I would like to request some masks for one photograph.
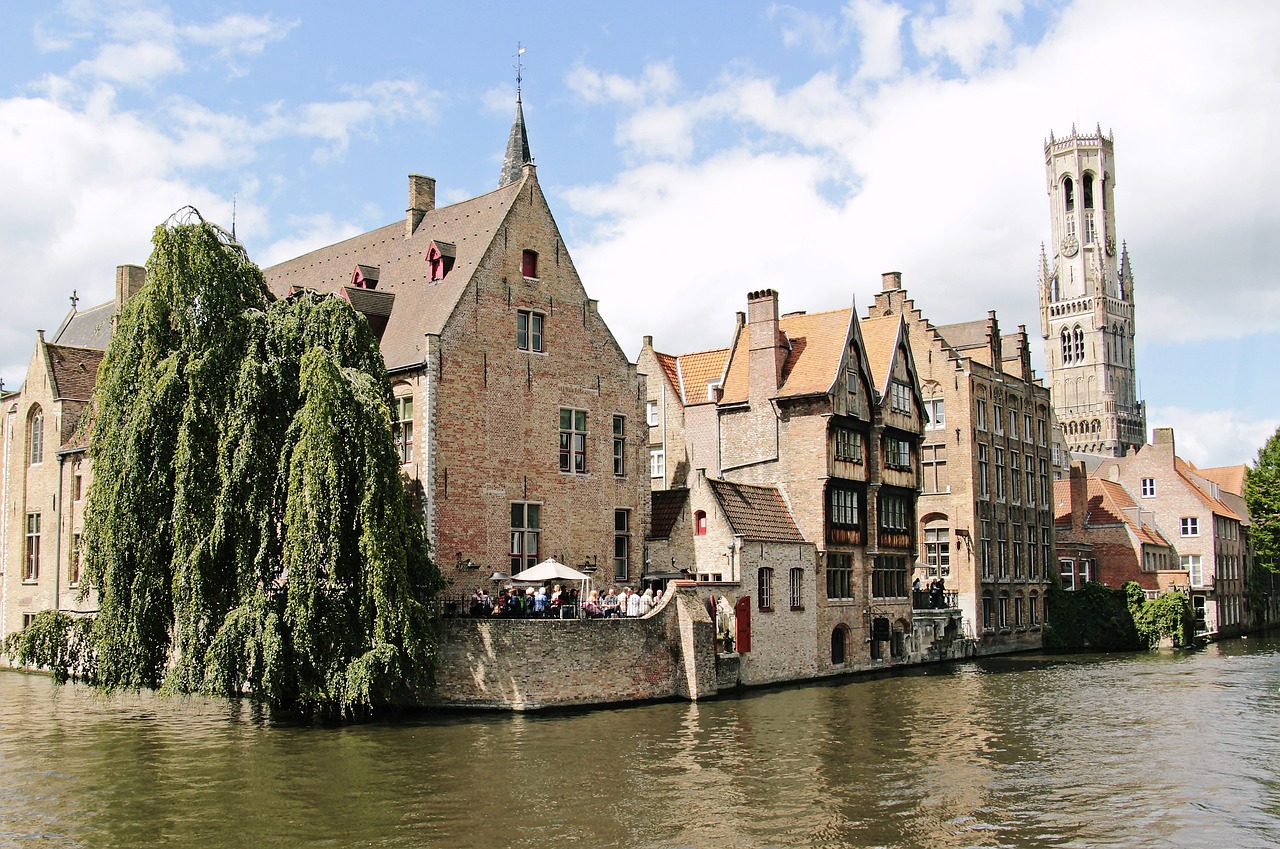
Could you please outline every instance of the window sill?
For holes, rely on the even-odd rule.
[[[758,607],[758,612],[774,612],[774,608],[770,605],[771,606],[762,606]]]
[[[23,579],[21,582],[22,585],[34,586],[39,584],[38,578],[36,579]]]
[[[804,606],[797,606],[793,605],[788,608],[792,611],[797,611],[801,612],[805,610]]]
[[[534,277],[526,276],[522,275],[522,279],[526,282],[535,283],[541,282],[539,277]]]

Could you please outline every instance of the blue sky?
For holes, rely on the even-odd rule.
[[[525,45],[524,103],[538,173],[583,279],[625,350],[634,357],[644,334],[671,353],[723,346],[749,290],[778,288],[785,311],[868,305],[885,270],[899,270],[918,306],[937,324],[974,319],[995,308],[1005,329],[1026,324],[1042,361],[1035,276],[1041,242],[1049,238],[1043,159],[1045,136],[1101,126],[1115,135],[1117,223],[1136,270],[1138,371],[1152,426],[1174,426],[1180,454],[1200,466],[1247,462],[1280,422],[1273,354],[1280,342],[1280,167],[1270,147],[1280,125],[1280,5],[1270,3],[941,0],[930,3],[596,3],[372,4],[354,15],[349,3],[9,2],[0,35],[0,248],[11,264],[0,319],[0,374],[9,388],[21,382],[37,328],[56,329],[76,289],[82,306],[108,300],[116,264],[145,262],[152,228],[186,203],[228,226],[235,196],[237,233],[259,264],[270,264],[402,217],[409,172],[437,177],[440,204],[493,189],[513,109],[515,45]]]

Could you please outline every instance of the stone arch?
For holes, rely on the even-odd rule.
[[[844,623],[839,623],[833,630],[831,634],[831,665],[842,665],[847,662],[849,629]]]

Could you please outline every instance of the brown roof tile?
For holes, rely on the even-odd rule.
[[[405,237],[405,222],[402,220],[263,270],[272,293],[283,298],[294,286],[335,293],[350,283],[356,266],[376,266],[378,270],[377,291],[395,294],[395,304],[382,337],[381,348],[388,370],[419,364],[424,360],[425,335],[440,332],[503,222],[526,180],[519,180],[482,196],[427,212],[411,239]],[[455,244],[457,257],[449,274],[441,281],[432,282],[425,252],[432,241]]]
[[[777,488],[733,483],[721,480],[707,479],[711,490],[724,511],[735,534],[754,540],[793,542],[805,542],[804,538],[797,527],[783,498]]]
[[[718,348],[713,350],[683,354],[676,359],[677,377],[673,378],[673,385],[677,386],[686,405],[703,403],[714,400],[708,393],[708,383],[722,379],[729,352],[729,348]]]
[[[688,499],[688,489],[672,489],[652,492],[651,497],[652,512],[649,539],[669,539],[673,528]]]
[[[829,392],[838,377],[853,310],[844,309],[811,314],[790,314],[779,319],[779,328],[791,346],[782,369],[781,384],[775,397],[796,397]],[[723,403],[739,403],[748,399],[749,357],[748,334],[745,330],[738,337],[730,359],[724,385]]]
[[[1245,473],[1248,468],[1243,464],[1229,466],[1206,468],[1196,468],[1195,473],[1216,484],[1221,490],[1238,495],[1243,495]]]
[[[45,344],[53,383],[53,394],[56,399],[86,401],[91,398],[96,384],[97,373],[104,354],[104,350],[63,345]]]
[[[861,320],[861,331],[872,373],[872,378],[878,390],[883,394],[887,393],[893,360],[902,324],[902,318],[896,314],[891,316],[869,317]]]
[[[1200,472],[1180,458],[1175,456],[1174,461],[1176,472],[1199,498],[1212,512],[1221,516],[1239,521],[1245,520],[1221,500],[1212,496],[1202,488],[1190,477]]]

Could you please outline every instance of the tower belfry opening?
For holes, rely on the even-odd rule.
[[[1045,145],[1046,186],[1050,201],[1051,242],[1042,247],[1039,280],[1042,334],[1045,341],[1046,381],[1050,387],[1055,411],[1072,452],[1116,456],[1146,442],[1145,404],[1138,399],[1134,347],[1135,323],[1133,278],[1126,245],[1117,250],[1114,198],[1115,172],[1113,137],[1102,133],[1100,126],[1094,134],[1073,132],[1066,138],[1049,137]]]

